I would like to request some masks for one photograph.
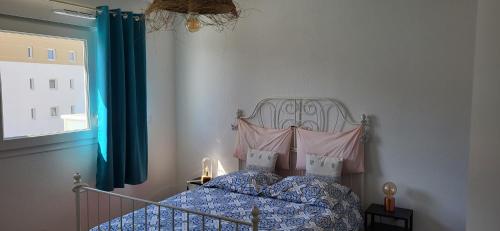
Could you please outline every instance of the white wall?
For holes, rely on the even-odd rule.
[[[84,180],[95,186],[96,145],[85,145],[79,147],[4,159],[0,152],[0,230],[73,230],[75,221],[74,214],[74,196],[71,191],[73,174],[76,170],[81,173]],[[147,34],[148,70],[149,158],[149,177],[146,183],[136,186],[128,186],[124,189],[116,192],[156,200],[162,199],[175,192],[173,186],[175,179],[175,146],[176,142],[175,131],[175,111],[174,51],[172,33],[168,32]],[[45,23],[15,19],[10,17],[0,17],[0,29],[17,30],[24,30],[36,33],[50,33],[64,36],[62,29],[71,31],[75,34],[86,33],[75,29],[61,25],[49,25]]]
[[[463,0],[432,0],[412,1],[390,0],[379,1],[359,0],[272,0],[239,1],[243,8],[250,9],[231,32],[217,33],[206,28],[196,34],[187,34],[180,28],[176,39],[177,47],[177,158],[179,189],[185,179],[199,175],[202,156],[209,155],[221,160],[226,170],[236,170],[237,162],[231,155],[235,133],[229,129],[238,108],[250,112],[259,99],[275,96],[287,96],[334,97],[344,102],[354,116],[367,113],[373,116],[372,124],[374,133],[367,150],[366,195],[367,203],[382,202],[381,184],[389,179],[398,185],[397,206],[415,208],[415,231],[465,231],[467,161],[472,87],[474,31],[475,23],[475,1]]]
[[[482,230],[498,230],[500,223],[498,212],[500,205],[500,199],[497,195],[500,190],[499,178],[500,174],[500,125],[497,118],[500,113],[500,31],[498,24],[500,17],[500,2],[496,0],[478,0],[475,64],[472,109],[471,132],[471,145],[469,161],[469,173],[467,219],[467,230],[471,231]]]

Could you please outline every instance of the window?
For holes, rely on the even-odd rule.
[[[32,58],[33,56],[33,49],[31,46],[27,48],[27,56],[28,58]]]
[[[34,78],[30,78],[29,81],[29,86],[30,90],[35,90],[35,79]]]
[[[68,58],[69,62],[74,63],[76,62],[76,52],[74,51],[69,51],[68,56]]]
[[[31,118],[32,120],[36,120],[36,108],[31,108],[30,110]]]
[[[55,61],[56,59],[56,50],[54,49],[48,49],[48,60],[51,61]]]
[[[55,79],[50,79],[49,82],[49,88],[52,89],[57,89],[57,80]]]
[[[50,116],[52,117],[56,117],[60,114],[59,113],[58,107],[50,107]]]
[[[53,140],[55,145],[59,142],[62,136],[53,136],[71,132],[89,130],[88,89],[88,70],[85,62],[81,62],[87,53],[85,40],[78,39],[2,31],[0,30],[0,51],[6,51],[0,54],[0,105],[2,109],[0,113],[0,127],[3,131],[3,137],[0,137],[0,144],[2,139],[14,144],[20,143],[29,145],[33,142],[25,141],[9,141],[15,139],[21,139],[31,137],[37,137],[32,145],[50,144]],[[47,59],[43,58],[27,60],[26,56],[33,55],[34,50],[47,50]],[[90,131],[83,134],[63,136],[65,140],[77,140],[95,136]],[[76,62],[72,63],[67,59],[57,59],[57,63],[53,62],[57,57],[56,51],[73,52],[74,56],[70,52],[69,59],[74,58]],[[62,87],[74,89],[70,91]],[[89,39],[91,34],[85,34]],[[61,79],[68,76],[69,78]]]

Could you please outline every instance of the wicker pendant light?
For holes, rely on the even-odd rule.
[[[239,17],[239,11],[233,0],[154,0],[145,11],[145,14],[151,30],[155,31],[163,29],[173,29],[177,16],[182,16],[186,23],[186,28],[191,32],[196,32],[203,26],[213,26],[216,30],[221,31],[228,27],[232,27]]]

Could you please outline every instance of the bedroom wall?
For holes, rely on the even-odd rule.
[[[466,0],[419,1],[317,0],[311,1],[293,0],[249,0],[238,2],[248,10],[232,32],[217,33],[207,28],[198,33],[188,34],[180,27],[176,36],[177,68],[176,73],[177,101],[177,173],[179,190],[183,188],[185,180],[199,175],[201,158],[208,155],[219,160],[226,171],[237,170],[237,162],[231,155],[235,133],[229,128],[239,107],[249,113],[261,98],[277,96],[333,97],[343,102],[357,118],[362,112],[370,114],[374,133],[367,150],[366,203],[382,202],[381,184],[390,179],[398,184],[397,205],[415,209],[415,231],[465,231],[466,188],[472,84],[476,1]]]
[[[0,152],[0,218],[1,230],[74,230],[75,215],[74,206],[74,195],[71,191],[72,185],[72,176],[75,171],[80,172],[84,180],[91,185],[95,185],[95,175],[97,148],[95,144],[90,144],[57,151],[52,151],[5,159]],[[146,183],[136,186],[128,186],[124,189],[116,190],[116,192],[148,199],[157,200],[165,198],[175,192],[175,176],[176,172],[175,159],[175,111],[174,60],[173,34],[169,32],[147,34],[148,70],[149,158],[149,177]],[[0,29],[17,30],[56,34],[60,33],[62,25],[50,25],[46,23],[22,20],[10,17],[0,16]],[[128,9],[142,6],[143,2],[139,4],[116,4],[113,6]],[[73,33],[83,33],[77,31]]]
[[[497,230],[500,225],[498,217],[498,209],[500,205],[500,198],[495,196],[500,189],[498,178],[500,174],[500,125],[497,120],[500,113],[500,40],[500,29],[498,25],[500,18],[500,2],[495,0],[478,0],[475,64],[472,110],[471,131],[471,148],[469,160],[469,173],[467,219],[467,230],[471,231],[480,230]]]

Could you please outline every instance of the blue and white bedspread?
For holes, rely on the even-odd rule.
[[[360,211],[359,200],[355,195],[351,193],[352,198],[341,200],[332,209],[311,205],[289,202],[282,200],[264,197],[241,194],[215,188],[199,187],[195,189],[178,194],[161,202],[161,203],[233,218],[250,222],[251,218],[251,211],[254,205],[258,207],[260,211],[259,230],[325,230],[344,231],[359,230],[363,223]],[[158,207],[148,206],[147,215],[148,230],[172,230],[171,218],[172,214],[171,209],[161,208],[160,217],[160,229],[158,225]],[[144,209],[135,210],[134,221],[132,221],[132,213],[123,216],[123,230],[132,230],[132,222],[137,230],[146,230],[145,223],[146,218]],[[186,213],[175,212],[175,230],[188,230],[188,218]],[[196,215],[189,215],[189,230],[202,230],[202,218]],[[108,226],[107,222],[100,225],[102,230],[120,230],[120,218],[111,221],[111,229]],[[216,230],[219,226],[218,220],[205,218],[205,230]],[[236,230],[236,225],[222,222],[222,230]],[[251,230],[250,228],[240,225],[239,230]],[[90,230],[98,230],[97,226]]]

